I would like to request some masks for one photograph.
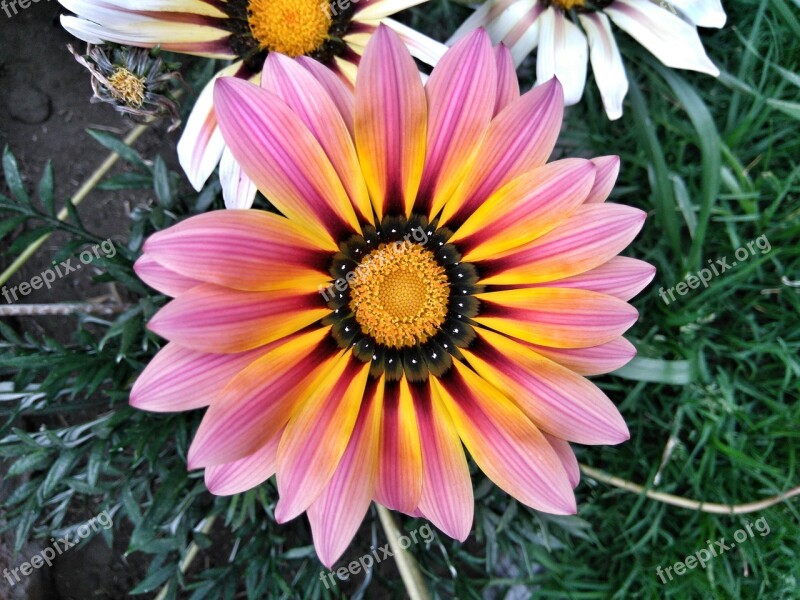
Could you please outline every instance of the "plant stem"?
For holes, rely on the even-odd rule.
[[[193,541],[188,547],[186,552],[179,566],[180,573],[184,574],[187,570],[199,552],[199,546]],[[216,515],[208,517],[201,522],[199,533],[208,534],[212,527],[216,519]],[[164,600],[166,597],[169,589],[170,583],[167,583],[160,591],[154,600]]]
[[[81,186],[72,199],[73,206],[79,205],[107,174],[116,163],[119,158],[118,153],[112,152],[104,161]],[[53,233],[52,232],[44,234],[32,243],[0,276],[0,285],[5,284],[45,242]],[[151,126],[147,123],[136,126],[123,140],[126,145],[131,146]],[[69,214],[65,206],[57,215],[58,221],[65,221]]]
[[[390,545],[402,579],[411,600],[430,600],[430,596],[426,588],[421,574],[414,560],[407,551],[400,546],[399,540],[401,535],[397,525],[388,509],[376,503],[378,514]]]
[[[82,314],[100,316],[112,316],[125,311],[130,307],[126,305],[106,305],[87,302],[72,303],[5,305],[0,305],[0,317],[46,316],[69,316],[77,314]]]
[[[587,475],[599,481],[630,492],[642,494],[651,499],[671,505],[700,512],[735,515],[756,512],[780,503],[800,494],[800,486],[796,487],[776,496],[757,501],[741,504],[733,505],[705,502],[673,495],[648,489],[643,486],[606,473],[588,466],[581,464],[581,470]]]

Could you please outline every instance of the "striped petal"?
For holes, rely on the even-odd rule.
[[[463,542],[468,536],[472,527],[474,508],[474,501],[471,478],[459,435],[446,407],[436,394],[432,394],[429,389],[417,401],[417,413],[423,458],[423,472],[422,493],[419,504],[419,510],[437,527],[451,537]]]
[[[223,151],[220,163],[219,176],[226,208],[231,209],[248,209],[252,207],[256,197],[257,189],[254,183],[246,176],[228,148],[226,147]]]
[[[473,319],[484,326],[531,343],[558,348],[584,348],[603,344],[620,336],[635,323],[638,317],[638,311],[627,303],[611,296],[579,289],[542,287],[483,293],[476,296],[481,302],[481,314]]]
[[[495,53],[498,82],[495,107],[493,117],[500,113],[504,108],[520,97],[520,90],[519,83],[513,59],[508,47],[501,43],[495,49]]]
[[[626,365],[636,354],[636,348],[624,338],[620,337],[607,343],[596,346],[584,348],[566,349],[529,344],[537,353],[583,376],[594,376],[609,373]]]
[[[302,66],[317,79],[321,86],[325,89],[329,96],[336,106],[340,114],[344,120],[350,134],[354,136],[354,94],[352,89],[348,87],[340,77],[336,75],[332,69],[309,57],[302,56],[296,58],[295,61]]]
[[[388,382],[385,389],[381,436],[380,460],[375,498],[377,502],[391,509],[406,512],[410,512],[418,505],[422,491],[422,456],[419,429],[416,416],[415,403],[425,392],[420,385],[409,384],[404,377],[400,382]]]
[[[232,78],[224,78],[216,81],[214,97],[217,116],[225,141],[245,173],[276,208],[287,217],[310,232],[326,246],[360,229],[351,203],[337,173],[317,140],[290,107],[275,95],[250,83]]]
[[[591,161],[583,159],[562,159],[545,165],[531,171],[514,180],[494,194],[471,215],[448,241],[457,244],[466,262],[484,260],[508,250],[521,246],[551,231],[564,221],[583,203],[593,186],[595,179],[595,167]]]
[[[477,464],[495,484],[521,502],[535,509],[555,514],[575,514],[576,502],[567,474],[555,452],[539,430],[513,403],[489,383],[456,360],[446,379],[432,379],[434,389],[447,409],[464,444]]]
[[[567,220],[554,230],[523,247],[508,251],[503,256],[481,262],[478,267],[483,277],[481,283],[499,285],[520,285],[558,280],[585,272],[606,263],[628,246],[642,228],[646,215],[643,211],[627,206],[604,203],[584,205],[578,208]]]
[[[479,28],[485,28],[495,43],[499,43],[530,10],[537,4],[537,0],[495,0],[491,2],[484,2],[458,29],[448,41],[449,46]]]
[[[669,0],[671,5],[679,10],[696,26],[714,28],[720,28],[725,25],[727,18],[726,14],[722,6],[721,0]]]
[[[531,5],[525,14],[521,16],[510,31],[502,38],[504,43],[510,48],[512,58],[515,65],[521,65],[530,53],[539,43],[541,25],[538,17],[544,12],[544,6],[539,2],[529,2]]]
[[[591,159],[596,168],[594,185],[585,202],[588,203],[601,203],[606,201],[610,195],[616,183],[620,168],[620,160],[618,156],[605,156]]]
[[[628,81],[624,66],[607,16],[599,12],[579,14],[579,19],[588,38],[592,68],[598,85],[606,112],[610,120],[615,120],[621,117],[623,112],[622,105],[629,87]]]
[[[264,350],[260,349],[236,354],[210,354],[181,347],[173,343],[169,343],[157,353],[135,382],[130,394],[130,405],[136,408],[153,412],[176,412],[201,408],[209,405],[218,397],[226,385],[241,371],[264,354]]]
[[[357,21],[368,20],[381,19],[406,9],[426,2],[428,0],[362,0],[358,3],[352,18]]]
[[[639,294],[654,278],[656,271],[655,267],[646,262],[631,258],[618,256],[613,258],[605,264],[580,274],[553,282],[538,284],[533,284],[529,287],[556,286],[563,288],[575,288],[587,290],[609,295],[627,301]]]
[[[574,453],[568,442],[560,438],[543,433],[544,436],[558,456],[561,461],[563,466],[567,473],[573,489],[577,486],[580,481],[580,468]]]
[[[144,247],[146,255],[173,271],[188,278],[240,290],[261,291],[285,289],[314,290],[329,279],[326,267],[334,247],[323,249],[316,245],[314,238],[286,218],[264,211],[214,211],[192,217],[171,228],[156,233],[147,240]]]
[[[271,440],[285,425],[294,411],[307,395],[313,392],[315,384],[336,366],[338,351],[328,340],[329,328],[296,335],[272,346],[258,359],[239,372],[212,401],[193,440],[188,455],[189,469],[212,466],[239,460],[256,452]]]
[[[445,198],[449,198],[471,167],[474,158],[492,119],[497,96],[497,61],[488,35],[481,29],[457,43],[436,67],[425,87],[427,93],[429,116],[428,126],[427,155],[415,211],[422,213],[428,213],[436,197]],[[464,77],[465,72],[470,73],[470,77]]]
[[[282,430],[271,437],[268,442],[252,454],[238,460],[206,468],[204,477],[206,486],[212,494],[220,496],[229,496],[247,491],[259,485],[275,474],[277,449],[281,436]]]
[[[346,450],[330,481],[321,494],[309,507],[307,512],[317,553],[322,563],[329,568],[335,563],[347,548],[358,530],[371,503],[376,484],[378,467],[383,387],[383,380],[373,379],[369,382],[356,424]]]
[[[564,109],[561,85],[554,79],[532,90],[507,106],[492,122],[478,153],[474,165],[459,188],[445,206],[441,216],[440,225],[452,222],[451,228],[461,223],[495,192],[524,173],[545,164],[553,149],[560,129]],[[443,208],[437,203],[433,208],[431,216]]]
[[[342,183],[361,222],[368,221],[374,224],[370,200],[360,167],[354,144],[346,123],[336,105],[320,82],[309,72],[298,63],[287,57],[273,52],[268,55],[262,74],[262,87],[283,100],[301,120],[320,144]]]
[[[355,140],[361,166],[379,220],[387,213],[410,214],[418,190],[425,158],[427,108],[424,89],[415,63],[397,35],[382,25],[372,38],[361,62],[356,88],[355,109]]]
[[[160,264],[150,255],[144,254],[138,259],[134,265],[134,270],[139,278],[151,287],[162,293],[172,297],[176,297],[194,287],[200,283],[198,280],[188,277],[180,275],[172,270]]]
[[[586,379],[538,354],[531,348],[502,335],[478,328],[479,343],[469,350],[463,351],[470,365],[481,377],[508,397],[513,399],[520,408],[540,429],[563,439],[583,444],[617,444],[629,439],[628,429],[618,410],[602,391]]]
[[[563,84],[564,101],[567,106],[576,104],[582,97],[586,79],[588,56],[587,40],[579,28],[559,10],[551,6],[544,11],[539,18],[539,33],[537,57],[537,82],[549,81],[554,75]]]
[[[246,292],[224,288],[211,284],[202,284],[181,295],[162,308],[148,323],[148,328],[162,337],[186,347],[206,352],[223,354],[241,352],[261,346],[291,334],[321,319],[330,312],[323,303],[320,295],[313,291],[303,294],[291,291]]]
[[[603,9],[613,22],[639,42],[668,67],[692,70],[706,73],[716,77],[720,72],[707,56],[695,27],[649,0],[616,0],[613,4]]]
[[[217,118],[214,108],[214,84],[220,77],[237,76],[242,72],[243,66],[241,62],[236,62],[217,73],[201,92],[184,127],[184,131],[177,145],[178,158],[182,167],[195,190],[200,191],[220,161],[226,145],[217,124]]]
[[[314,384],[310,393],[289,421],[278,451],[277,483],[280,499],[275,509],[275,520],[280,523],[293,519],[308,508],[320,495],[334,474],[349,443],[364,396],[370,365],[359,361],[349,351],[344,353],[330,372]]]

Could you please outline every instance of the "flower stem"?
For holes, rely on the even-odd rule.
[[[581,464],[581,470],[588,476],[599,481],[627,491],[644,495],[650,499],[687,509],[706,513],[735,515],[756,512],[780,503],[800,494],[800,486],[796,487],[776,496],[748,503],[733,505],[705,502],[673,495],[648,489],[643,486],[606,473],[588,466]]]
[[[402,579],[411,600],[430,600],[430,596],[426,588],[421,574],[413,558],[399,543],[401,535],[397,525],[388,509],[376,503],[378,514],[382,525],[387,537]]]
[[[99,316],[113,316],[126,310],[131,307],[127,305],[112,305],[87,302],[72,303],[5,305],[0,305],[0,317],[58,316],[68,316],[80,314]]]
[[[193,541],[188,547],[186,552],[179,566],[180,573],[185,574],[191,564],[199,552],[199,546]],[[205,534],[209,533],[216,519],[216,515],[212,515],[201,521],[200,525],[199,532]],[[160,591],[154,600],[164,600],[167,596],[169,589],[170,583],[167,583]]]
[[[104,161],[81,186],[72,199],[72,205],[78,206],[100,182],[115,164],[120,157],[116,152],[112,152]],[[5,284],[27,261],[44,243],[53,233],[49,232],[40,237],[27,247],[25,251],[0,275],[0,285]],[[126,145],[131,146],[149,128],[150,124],[146,123],[135,127],[123,140]],[[69,214],[65,206],[57,215],[58,221],[65,221]]]

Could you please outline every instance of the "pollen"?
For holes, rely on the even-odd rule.
[[[328,38],[328,33],[332,23],[330,15],[325,9],[327,4],[318,0],[250,0],[248,7],[248,15],[249,25],[253,36],[263,49],[277,52],[293,57],[310,54],[321,47]]]
[[[436,260],[432,252],[419,245],[407,241],[381,245],[366,257],[355,270],[355,276],[350,285],[350,307],[363,331],[381,345],[397,349],[425,343],[439,332],[447,317],[450,288],[446,271]]]
[[[585,0],[552,0],[552,3],[566,10],[570,10],[577,7],[579,8],[585,6]]]
[[[145,78],[137,76],[127,69],[122,67],[117,67],[115,72],[108,79],[111,93],[117,98],[131,108],[139,108],[143,105],[145,98]]]

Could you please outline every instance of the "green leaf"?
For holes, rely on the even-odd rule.
[[[176,573],[176,566],[173,564],[166,564],[152,571],[137,585],[128,593],[131,595],[138,595],[151,592],[163,585],[170,576]]]
[[[157,200],[162,207],[169,210],[173,204],[173,196],[170,183],[170,176],[166,164],[161,156],[157,156],[154,163],[153,174],[153,185],[156,195]]]
[[[636,357],[632,361],[622,368],[612,372],[613,375],[637,381],[675,385],[687,385],[695,379],[694,370],[690,361],[686,360],[677,360],[673,361]]]
[[[59,456],[53,464],[46,478],[42,485],[41,491],[44,498],[48,498],[71,470],[77,459],[76,453],[72,451],[66,451]]]
[[[42,177],[39,182],[38,193],[40,199],[45,209],[50,216],[55,216],[54,197],[54,180],[52,162],[48,161]]]
[[[50,463],[51,458],[49,454],[45,452],[40,452],[25,455],[13,463],[8,469],[7,476],[17,476],[32,471],[38,470],[43,468]]]
[[[2,162],[6,182],[12,194],[17,200],[26,204],[30,204],[30,200],[23,183],[15,157],[11,152],[8,146],[6,146],[3,153]]]
[[[87,133],[95,139],[100,144],[119,155],[122,159],[129,163],[140,167],[148,171],[151,169],[137,152],[127,145],[121,140],[109,133],[87,129]]]

